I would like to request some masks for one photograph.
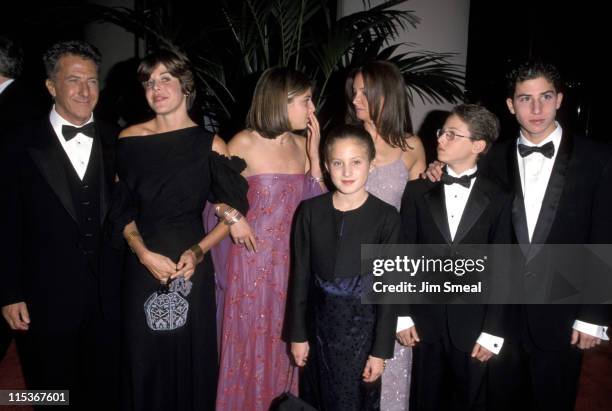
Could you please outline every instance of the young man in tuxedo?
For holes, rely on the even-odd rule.
[[[480,106],[466,104],[455,107],[438,134],[438,158],[447,165],[440,182],[417,180],[407,184],[402,200],[402,242],[409,244],[446,244],[450,247],[460,244],[511,243],[511,199],[507,193],[478,173],[477,159],[487,151],[499,133],[499,123],[495,115]],[[400,307],[397,338],[403,345],[414,346],[410,410],[473,410],[500,409],[488,406],[486,375],[486,363],[501,351],[504,341],[503,318],[505,307],[500,305],[468,304],[446,305],[414,304]]]
[[[520,125],[519,137],[495,146],[482,164],[482,170],[514,192],[512,215],[514,234],[518,243],[529,246],[533,244],[612,244],[612,152],[610,147],[570,133],[556,121],[556,114],[562,103],[561,80],[558,70],[554,66],[540,62],[527,62],[508,74],[507,106]],[[528,389],[521,395],[516,395],[523,409],[562,411],[574,409],[581,366],[582,352],[608,339],[607,330],[609,307],[604,305],[528,305],[521,307],[517,329],[518,343],[514,375],[523,375]],[[529,247],[525,259],[524,279],[526,284],[539,274],[530,268],[539,255],[536,247]]]
[[[38,120],[24,124],[9,135],[11,142],[3,153],[0,176],[4,193],[0,201],[0,225],[3,229],[1,238],[0,259],[4,266],[0,273],[0,302],[3,317],[11,328],[20,332],[18,343],[28,389],[69,389],[71,410],[115,409],[117,396],[119,268],[117,255],[103,240],[102,228],[109,208],[110,190],[114,175],[112,156],[116,134],[114,129],[95,122],[92,113],[98,99],[99,87],[98,76],[99,52],[92,46],[79,40],[54,44],[43,56],[47,73],[46,85],[55,102],[49,114]]]
[[[540,257],[538,244],[612,244],[612,150],[609,145],[598,143],[583,136],[575,136],[557,122],[556,117],[563,100],[561,75],[553,65],[531,60],[521,65],[507,75],[507,107],[515,116],[521,130],[518,137],[495,145],[480,165],[481,172],[513,192],[512,220],[514,237],[524,251],[524,269],[519,274],[527,285],[547,272],[539,273],[533,268]],[[582,352],[608,340],[609,305],[533,305],[521,306],[515,323],[507,328],[515,331],[510,339],[518,341],[506,351],[503,370],[498,375],[513,399],[513,407],[529,410],[554,411],[574,410],[582,361]],[[427,170],[427,179],[437,182],[442,174],[440,164],[433,163]]]

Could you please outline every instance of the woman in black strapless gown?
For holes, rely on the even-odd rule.
[[[188,100],[193,97],[193,81],[186,58],[171,52],[159,52],[144,59],[138,70],[145,87],[147,99],[156,116],[153,120],[128,128],[121,133],[117,149],[118,183],[112,211],[113,232],[119,241],[126,239],[133,252],[127,255],[124,274],[123,325],[124,409],[149,411],[196,410],[213,410],[218,372],[216,338],[214,282],[212,264],[207,251],[227,234],[227,225],[220,224],[208,234],[202,229],[201,212],[206,201],[230,206],[244,214],[248,207],[246,196],[248,185],[239,173],[244,167],[244,162],[237,158],[226,158],[227,150],[222,140],[194,124],[187,115]],[[179,284],[175,278],[189,279],[191,291],[184,290],[181,296],[189,304],[184,323],[185,305],[178,312],[183,316],[169,317],[167,310],[152,309],[146,302],[167,280]],[[231,227],[234,240],[248,243],[251,238],[248,225],[242,219]]]

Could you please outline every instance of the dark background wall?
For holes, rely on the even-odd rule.
[[[608,139],[605,121],[610,87],[608,63],[610,46],[608,28],[612,23],[600,3],[593,1],[576,1],[567,3],[556,0],[520,0],[508,1],[470,0],[468,53],[466,71],[466,87],[469,100],[481,102],[501,116],[506,135],[512,135],[516,129],[514,121],[505,107],[504,73],[516,62],[531,57],[541,57],[558,65],[567,81],[565,99],[560,116],[564,126],[603,139]],[[84,24],[82,16],[71,16],[69,11],[88,2],[73,0],[50,0],[42,4],[22,1],[6,1],[0,9],[2,16],[0,34],[7,35],[21,42],[25,50],[26,61],[24,77],[31,81],[41,98],[47,98],[43,84],[44,76],[40,55],[54,41],[66,39],[84,39],[103,47],[106,63],[116,68],[103,73],[103,85],[123,89],[135,86],[121,84],[121,80],[133,71],[140,53],[144,52],[145,45],[139,44],[129,35],[116,41],[130,43],[130,50],[134,50],[131,62],[123,55],[114,55],[114,48],[103,46],[109,43],[105,30]],[[178,26],[187,27],[206,22],[207,2],[192,2],[178,0],[168,2]],[[121,0],[125,6],[143,7],[154,5],[160,0]],[[141,100],[127,101],[126,106],[133,108],[145,103]],[[117,107],[116,96],[110,96],[107,107]],[[138,120],[143,114],[142,109],[132,117]],[[104,111],[104,100],[99,108]],[[183,35],[189,36],[188,29]]]
[[[466,83],[469,99],[480,101],[500,114],[506,131],[516,130],[515,123],[505,107],[505,86],[502,75],[516,62],[530,58],[542,58],[557,65],[566,81],[565,98],[559,116],[563,126],[583,134],[589,134],[600,139],[610,139],[605,122],[609,105],[608,98],[610,90],[610,72],[608,64],[610,50],[609,13],[605,12],[601,3],[590,1],[517,0],[507,1],[471,0]]]

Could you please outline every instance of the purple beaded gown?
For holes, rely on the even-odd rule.
[[[322,193],[321,187],[310,176],[302,174],[259,174],[247,178],[249,184],[248,199],[250,207],[247,218],[256,237],[258,252],[252,253],[242,247],[231,244],[224,271],[220,266],[216,270],[218,289],[222,288],[223,295],[219,301],[221,313],[220,372],[217,393],[216,411],[267,411],[273,399],[288,390],[297,395],[297,378],[291,379],[292,371],[287,344],[280,338],[284,320],[290,264],[290,239],[291,225],[296,208],[302,200]]]
[[[394,358],[388,361],[382,377],[382,386],[380,406],[381,411],[404,411],[408,409],[412,360],[412,351],[410,347],[406,347],[395,341]],[[404,189],[409,178],[409,174],[401,157],[397,160],[384,166],[375,167],[369,175],[366,185],[366,190],[399,210]]]

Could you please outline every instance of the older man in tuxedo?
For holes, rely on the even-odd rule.
[[[50,113],[36,121],[30,121],[9,134],[10,143],[3,154],[1,180],[4,193],[1,200],[0,225],[3,229],[0,259],[4,266],[0,273],[0,304],[3,316],[12,329],[20,331],[20,349],[27,384],[30,389],[70,389],[70,408],[79,410],[114,409],[117,395],[118,321],[118,255],[104,243],[102,228],[109,208],[110,188],[114,174],[112,156],[116,133],[114,129],[95,122],[92,113],[98,99],[99,87],[98,73],[99,53],[93,46],[77,40],[54,44],[45,54],[44,61],[47,74],[46,87],[55,101]]]

